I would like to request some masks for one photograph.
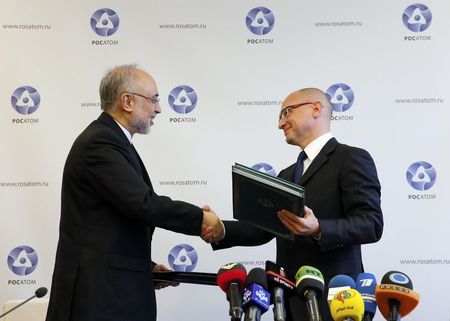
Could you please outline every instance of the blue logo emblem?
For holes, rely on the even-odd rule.
[[[7,259],[7,263],[10,270],[15,274],[21,276],[25,276],[30,274],[34,271],[36,267],[38,262],[38,258],[37,254],[34,249],[28,246],[20,246],[13,249],[9,254]]]
[[[168,99],[169,106],[176,112],[180,114],[188,114],[196,107],[198,98],[193,88],[185,85],[180,86],[176,87],[170,92]]]
[[[398,273],[399,272],[395,273],[391,273],[393,274],[389,275],[389,279],[396,284],[408,284],[410,281],[408,277],[404,274],[402,273]]]
[[[432,20],[432,14],[428,7],[420,3],[416,3],[409,6],[405,9],[403,13],[402,18],[404,24],[410,31],[415,32],[422,32],[426,30],[431,24]]]
[[[432,165],[427,162],[423,161],[419,161],[410,165],[406,173],[406,177],[408,182],[410,186],[417,190],[422,191],[430,189],[434,184],[436,180],[436,172]]]
[[[170,267],[175,271],[190,272],[194,270],[196,266],[198,261],[198,257],[197,253],[194,248],[190,245],[186,244],[179,244],[172,248],[169,253],[168,260]]]
[[[273,13],[268,8],[262,7],[257,7],[251,10],[250,10],[246,17],[246,23],[248,30],[257,35],[264,35],[270,32],[274,25],[275,19]]]
[[[14,91],[11,97],[11,102],[12,106],[18,113],[26,115],[31,114],[37,110],[40,104],[41,99],[39,94],[37,90],[30,86],[21,86]]]
[[[276,176],[277,174],[273,167],[270,165],[266,163],[258,163],[254,165],[251,168],[264,173],[268,174],[272,176]]]
[[[119,18],[116,12],[111,9],[107,8],[103,8],[94,12],[91,18],[90,22],[92,30],[98,35],[105,37],[113,35],[118,29],[119,25]]]
[[[352,89],[347,85],[343,83],[336,83],[327,89],[326,93],[332,105],[333,110],[337,112],[342,112],[346,111],[351,108],[354,101],[354,94]]]

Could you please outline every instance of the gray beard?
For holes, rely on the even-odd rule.
[[[143,134],[148,134],[150,131],[150,121],[146,121],[137,119],[132,121],[132,124],[136,131],[136,133]]]

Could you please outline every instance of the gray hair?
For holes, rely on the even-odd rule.
[[[112,69],[105,75],[101,81],[99,89],[101,105],[101,109],[107,111],[114,111],[116,107],[116,102],[119,96],[124,92],[131,91],[136,84],[137,75],[136,71],[140,70],[136,64],[130,64],[128,65],[123,65],[117,66]]]

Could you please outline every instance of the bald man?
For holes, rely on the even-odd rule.
[[[305,88],[293,92],[286,97],[280,111],[278,128],[283,130],[288,144],[299,146],[300,151],[299,160],[279,173],[279,177],[304,186],[306,195],[304,216],[301,217],[284,209],[277,214],[284,225],[297,236],[294,241],[276,237],[277,263],[294,276],[301,266],[307,265],[315,267],[321,271],[327,284],[332,277],[339,274],[346,274],[356,280],[358,274],[364,271],[361,252],[361,244],[377,242],[381,237],[383,229],[383,218],[380,206],[380,185],[373,160],[367,151],[339,143],[330,133],[330,124],[332,113],[332,107],[328,98],[321,90],[314,88]],[[275,236],[244,222],[224,221],[224,229],[219,232],[205,229],[202,237],[208,242],[215,241],[211,244],[215,250],[238,246],[254,246],[264,244],[272,240]],[[309,319],[306,305],[296,295],[287,301],[287,320],[304,321]],[[318,304],[324,321],[332,321],[326,299],[327,295],[326,290]]]
[[[169,270],[163,265],[151,261],[151,241],[155,227],[191,235],[201,235],[201,228],[219,220],[215,214],[185,202],[172,200],[168,197],[159,195],[154,191],[145,166],[131,143],[134,133],[145,134],[149,132],[156,116],[161,112],[158,91],[155,81],[149,74],[133,65],[122,65],[114,68],[105,75],[100,85],[100,95],[102,112],[99,118],[91,123],[76,139],[67,158],[63,174],[61,205],[60,232],[47,316],[46,321],[155,321],[156,317],[155,287],[160,288],[162,284],[153,284],[153,271]]]

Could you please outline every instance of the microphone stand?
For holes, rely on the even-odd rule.
[[[36,297],[37,296],[36,294],[22,302],[9,310],[0,315],[0,319],[1,318],[18,308],[29,301]]]

